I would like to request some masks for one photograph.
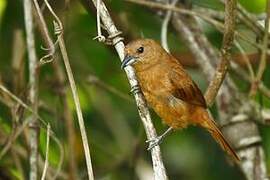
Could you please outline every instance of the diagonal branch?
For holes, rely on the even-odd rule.
[[[119,56],[121,61],[124,59],[124,47],[125,47],[121,37],[118,36],[122,33],[118,31],[112,20],[106,7],[104,3],[100,0],[100,16],[104,25],[115,48]],[[141,92],[135,91],[134,95],[140,116],[144,126],[146,133],[148,139],[152,139],[156,137],[157,135],[151,120],[150,114],[148,109],[144,98]],[[168,179],[167,177],[165,168],[162,160],[160,148],[159,146],[155,146],[151,151],[153,165],[154,175],[155,180],[164,180]],[[132,89],[134,89],[134,87],[138,87],[138,82],[133,68],[128,66],[125,70],[127,74],[128,79]],[[97,6],[97,2],[96,0],[92,0],[92,1],[96,7]]]
[[[40,59],[40,63],[42,64],[50,62],[55,58],[58,58],[57,60],[52,63],[52,65],[54,69],[56,81],[58,85],[61,90],[57,91],[58,95],[59,95],[63,105],[63,117],[66,122],[67,126],[68,142],[69,143],[68,147],[68,151],[70,155],[68,163],[69,163],[70,174],[70,178],[73,179],[77,179],[77,166],[74,154],[74,148],[75,136],[74,138],[75,133],[72,116],[72,113],[70,109],[67,104],[67,100],[66,89],[64,86],[66,80],[65,75],[65,73],[60,66],[61,66],[59,60],[58,62],[59,57],[55,55],[55,50],[56,48],[54,43],[49,33],[49,31],[40,7],[37,1],[38,0],[33,0],[38,16],[38,18],[36,15],[36,18],[37,26],[43,39],[45,44],[46,44],[46,48],[49,52],[48,54],[44,56]],[[46,5],[46,1],[44,4]]]
[[[82,112],[80,105],[79,98],[75,82],[71,68],[69,63],[69,59],[67,54],[65,45],[64,40],[62,35],[60,38],[59,36],[59,44],[60,48],[63,58],[70,85],[74,101],[76,109],[78,119],[81,133],[83,145],[85,153],[86,162],[88,173],[88,177],[90,180],[94,180],[94,177],[92,167],[91,158],[87,136],[84,123]]]
[[[88,140],[83,117],[79,99],[79,97],[73,74],[69,61],[69,59],[66,48],[63,35],[63,28],[62,23],[50,5],[47,0],[44,0],[47,7],[54,18],[55,20],[53,21],[55,34],[57,37],[57,41],[54,43],[59,45],[61,53],[64,63],[67,75],[71,89],[73,98],[74,101],[79,124],[81,135],[84,151],[86,162],[88,177],[90,180],[94,180],[93,170],[92,165],[90,152]]]
[[[224,30],[223,41],[221,51],[221,61],[217,68],[215,73],[214,78],[210,83],[207,90],[205,94],[205,98],[208,105],[209,106],[211,106],[214,102],[217,95],[218,91],[221,86],[227,72],[229,64],[229,60],[231,59],[231,53],[230,51],[232,47],[234,39],[235,22],[236,18],[236,4],[237,4],[235,0],[226,0],[225,5],[225,20],[224,25],[225,29]]]

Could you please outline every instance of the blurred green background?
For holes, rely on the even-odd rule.
[[[80,1],[70,1],[51,1],[52,5],[63,21],[65,41],[79,93],[89,139],[95,177],[102,180],[151,179],[151,164],[150,153],[146,150],[145,135],[133,98],[129,93],[130,88],[125,74],[120,68],[120,61],[113,47],[92,40],[96,35],[96,17],[94,9],[86,10]],[[207,132],[197,127],[191,127],[176,132],[167,137],[161,145],[162,153],[170,180],[198,180],[245,179],[237,167],[231,166],[225,154],[209,135]],[[14,78],[21,79],[22,87],[16,94],[23,99],[27,89],[27,53],[20,49],[13,50],[15,32],[20,31],[25,39],[22,1],[8,0],[0,0],[0,80],[15,94]],[[39,112],[45,120],[51,123],[53,130],[65,147],[65,155],[61,179],[68,178],[71,172],[68,167],[70,156],[66,122],[63,117],[64,107],[58,92],[55,70],[51,64],[46,64],[40,68],[39,96],[42,106]],[[126,42],[142,36],[160,41],[160,30],[162,19],[149,9],[120,0],[106,0],[106,4],[116,24],[122,32]],[[73,150],[79,179],[86,179],[87,175],[75,109],[69,87],[66,82],[68,108],[70,108],[73,116],[75,143]],[[18,159],[22,166],[20,172],[13,158],[11,150],[0,161],[0,174],[5,174],[13,179],[21,179],[28,176],[28,164],[27,157],[17,153]],[[10,110],[4,103],[0,103],[0,142],[3,148],[7,138],[13,127]],[[178,55],[190,53],[180,37],[170,28],[168,36],[171,52]],[[250,12],[259,13],[264,12],[266,0],[239,0]],[[192,65],[187,68],[204,93],[207,86],[205,79],[200,70]],[[209,24],[204,30],[212,43],[219,47],[223,36]],[[270,159],[268,155],[270,151],[270,133],[268,127],[260,127],[263,138],[263,143],[267,157],[268,169],[270,166]],[[222,5],[216,0],[192,0],[193,5],[215,9],[222,9]],[[59,158],[59,150],[56,144],[51,140],[49,161],[52,168],[56,168]],[[22,75],[15,71],[12,65],[12,59],[18,50],[22,54],[23,62],[20,67],[24,69]],[[46,53],[40,47],[45,46],[41,38],[38,30],[36,30],[36,48],[39,59]],[[99,83],[88,82],[97,76],[102,83],[115,88],[122,93],[123,98],[107,90]],[[13,145],[18,151],[27,152],[24,135],[21,135]],[[41,129],[40,143],[41,157],[44,158],[46,139],[46,129]],[[152,111],[152,116],[159,135],[167,128]],[[236,78],[243,93],[248,93],[249,85]],[[262,106],[269,108],[269,99],[262,97],[257,101],[263,101]],[[44,10],[49,28],[52,28],[52,22],[47,10]],[[247,45],[247,53],[254,53],[254,49]],[[269,64],[268,69],[264,76],[270,77]],[[62,61],[59,57],[53,61],[59,61],[63,70]]]

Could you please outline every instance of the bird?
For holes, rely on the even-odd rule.
[[[207,108],[207,105],[204,97],[200,89],[185,70],[179,61],[165,50],[159,43],[151,39],[138,39],[128,43],[125,47],[124,51],[125,55],[120,67],[123,69],[128,66],[132,65],[135,70],[135,74],[138,79],[139,88],[142,92],[148,105],[152,108],[165,124],[169,126],[168,130],[164,133],[156,138],[148,141],[150,143],[148,149],[152,149],[156,145],[160,144],[164,137],[173,130],[181,129],[185,128],[189,125],[196,125],[206,129],[222,148],[226,152],[230,155],[235,162],[239,162],[240,159],[232,147],[225,138],[210,114]]]

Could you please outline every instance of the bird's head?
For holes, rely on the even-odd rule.
[[[125,57],[123,61],[122,62],[121,67],[122,69],[126,67],[126,66],[133,65],[133,67],[137,70],[142,70],[151,66],[157,63],[158,63],[160,55],[164,52],[164,50],[160,45],[160,44],[155,41],[151,39],[141,39],[133,41],[126,45],[125,52]]]

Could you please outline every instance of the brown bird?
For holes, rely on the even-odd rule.
[[[179,129],[187,127],[187,125],[199,125],[207,130],[226,152],[231,155],[236,162],[238,162],[239,158],[234,150],[226,140],[209,114],[207,110],[206,102],[202,93],[198,87],[184,69],[178,60],[177,60],[163,49],[160,44],[150,39],[140,39],[129,43],[125,49],[125,57],[120,68],[124,68],[129,65],[133,65],[136,71],[136,74],[138,78],[140,87],[145,97],[147,102],[170,128],[163,134],[156,139],[150,141],[149,149],[160,143],[165,136],[169,132],[174,129]]]

